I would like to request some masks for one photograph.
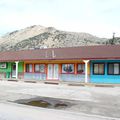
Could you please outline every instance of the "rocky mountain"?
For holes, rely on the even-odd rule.
[[[21,30],[17,30],[12,32],[5,35],[0,38],[0,51],[13,50],[33,49],[48,48],[68,47],[74,47],[86,45],[96,45],[109,44],[110,42],[110,41],[104,38],[99,38],[88,33],[81,33],[71,32],[61,31],[56,29],[52,27],[45,27],[37,25],[34,25]]]

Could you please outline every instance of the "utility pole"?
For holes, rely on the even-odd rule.
[[[113,32],[113,41],[115,38],[115,32]]]
[[[113,34],[113,46],[115,43],[115,31]]]
[[[115,43],[115,32],[113,32],[113,37],[111,41],[111,45],[114,45]]]

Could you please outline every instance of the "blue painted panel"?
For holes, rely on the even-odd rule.
[[[46,80],[46,74],[34,73],[24,73],[24,79],[35,80]]]
[[[78,75],[72,74],[60,74],[59,76],[59,80],[62,81],[67,81],[80,82],[84,82],[85,80],[85,75],[76,74]],[[24,73],[24,79],[29,80],[46,80],[46,74],[34,73]]]
[[[120,83],[120,75],[108,75],[107,72],[107,63],[111,62],[115,63],[113,62],[119,62],[120,64],[120,60],[92,60],[90,63],[90,72],[91,70],[90,78],[90,82],[93,83]],[[105,65],[105,74],[103,75],[94,75],[93,72],[93,63],[96,63],[99,62],[103,63],[104,61]]]
[[[67,81],[80,82],[84,82],[85,80],[85,75],[77,74],[78,75],[72,74],[61,74],[60,76],[60,80],[63,81]]]

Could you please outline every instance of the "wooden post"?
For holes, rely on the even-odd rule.
[[[16,79],[18,79],[18,65],[19,61],[15,61],[16,65]]]
[[[85,64],[85,83],[88,83],[88,64],[89,60],[83,60]]]
[[[77,64],[76,62],[74,67],[76,68],[74,68],[75,72],[75,75],[77,75]]]

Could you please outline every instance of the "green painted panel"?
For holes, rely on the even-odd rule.
[[[13,62],[7,62],[7,68],[0,68],[0,72],[11,72],[12,70],[12,65],[16,63]],[[19,62],[18,67],[18,72],[23,72],[24,70],[24,63],[23,62]],[[0,64],[2,64],[1,62]]]
[[[23,62],[19,62],[18,67],[18,72],[24,72],[24,63]]]
[[[11,63],[7,63],[7,67],[5,68],[0,68],[0,72],[11,72]],[[1,62],[0,64],[2,64]]]
[[[0,73],[5,73],[6,77],[6,78],[10,78],[10,75],[12,71],[12,67],[14,63],[15,65],[15,62],[5,62],[3,63],[7,63],[7,67],[5,68],[0,68]],[[18,72],[22,72],[20,73],[24,72],[24,62],[19,62],[18,65]],[[1,62],[0,65],[2,64]]]

